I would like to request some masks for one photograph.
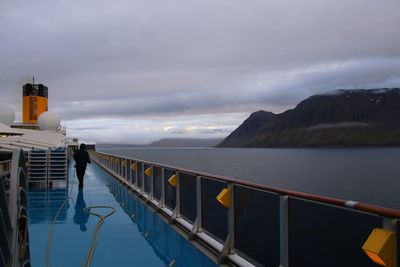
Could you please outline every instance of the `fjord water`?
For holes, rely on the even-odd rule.
[[[115,149],[97,149],[106,153],[116,154],[158,163],[215,174],[227,176],[263,184],[270,186],[356,201],[393,208],[400,209],[400,147],[377,148],[340,148],[308,149],[252,149],[230,148],[155,148]]]

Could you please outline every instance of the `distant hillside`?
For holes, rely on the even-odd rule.
[[[166,139],[161,139],[152,143],[143,145],[131,144],[121,144],[101,143],[97,143],[96,146],[97,148],[110,149],[133,148],[137,148],[160,147],[214,147],[223,141],[223,138],[208,138],[210,139],[202,138],[164,138]]]
[[[101,143],[96,143],[96,148],[107,149],[117,149],[134,148],[142,148],[147,146],[147,145],[129,144],[121,144],[103,143],[99,142]]]
[[[221,138],[204,139],[198,138],[200,139],[192,138],[165,138],[152,143],[147,146],[156,147],[213,147],[219,144],[223,139]]]
[[[314,95],[299,103],[294,109],[278,114],[262,111],[255,112],[222,142],[217,146],[222,147],[304,147],[337,146],[378,145],[400,145],[400,88],[380,89],[336,90],[326,94]]]

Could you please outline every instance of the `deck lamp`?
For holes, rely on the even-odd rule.
[[[177,178],[176,174],[174,174],[168,179],[168,183],[173,186],[176,187],[177,185]]]
[[[153,172],[152,167],[148,167],[145,171],[145,174],[148,176],[152,176],[153,174]]]
[[[136,171],[136,163],[132,163],[130,166],[130,167],[132,171]]]
[[[227,188],[224,188],[218,195],[216,198],[218,202],[224,206],[224,207],[229,208],[230,208],[232,203],[231,194],[231,190]]]
[[[397,247],[396,232],[377,228],[373,229],[373,230],[364,244],[362,248],[364,251],[373,262],[382,266],[391,267],[397,267]]]

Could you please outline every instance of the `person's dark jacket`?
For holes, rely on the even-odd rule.
[[[73,156],[74,159],[76,164],[76,168],[80,168],[85,169],[87,165],[87,163],[91,163],[89,155],[87,151],[79,149],[79,150],[76,151]]]

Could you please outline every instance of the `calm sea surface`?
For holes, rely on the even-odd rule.
[[[114,149],[98,149],[100,151],[189,169],[227,176],[271,186],[351,200],[383,206],[400,209],[400,148],[355,148],[321,149],[272,149],[200,148]]]

